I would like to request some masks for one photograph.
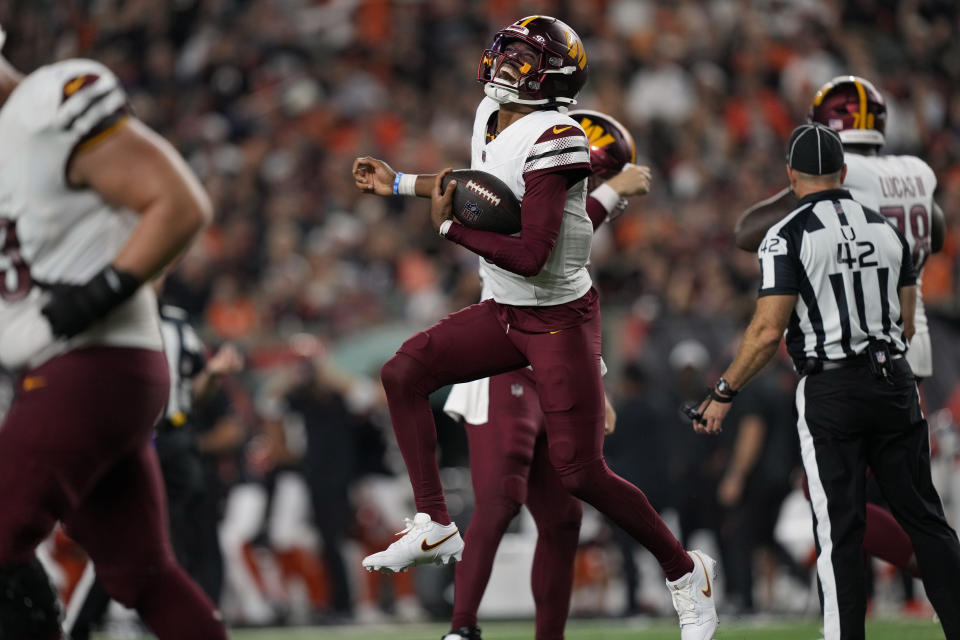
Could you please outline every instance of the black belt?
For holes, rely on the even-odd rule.
[[[822,370],[826,371],[845,368],[864,364],[868,364],[868,360],[865,354],[842,360],[832,361],[822,361]],[[901,359],[905,356],[901,354],[893,354],[890,359],[895,360]]]
[[[823,371],[828,371],[858,366],[869,365],[870,363],[868,354],[865,352],[854,356],[839,360],[823,360],[816,358],[808,358],[795,363],[795,367],[797,371],[801,376],[810,375],[814,375]],[[904,354],[891,354],[889,359],[896,360],[904,358]]]

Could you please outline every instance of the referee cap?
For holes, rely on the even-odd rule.
[[[837,133],[831,128],[815,123],[809,123],[797,127],[792,133],[788,146],[786,159],[789,166],[793,169],[811,175],[825,175],[837,172],[844,166],[844,153],[842,143]]]

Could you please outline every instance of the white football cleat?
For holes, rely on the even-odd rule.
[[[670,591],[674,607],[679,615],[682,640],[712,640],[719,622],[715,604],[713,584],[717,577],[717,562],[701,551],[687,551],[694,564],[694,570],[674,582],[666,581],[667,586]]]
[[[430,515],[418,512],[413,519],[405,518],[406,528],[396,534],[402,536],[385,550],[365,557],[361,563],[370,572],[378,570],[386,574],[405,571],[412,566],[427,564],[444,565],[452,561],[461,561],[464,543],[455,524],[441,525],[431,520]]]

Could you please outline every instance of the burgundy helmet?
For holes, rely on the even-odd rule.
[[[808,120],[828,126],[838,132],[841,140],[844,144],[883,145],[886,120],[886,109],[885,100],[873,84],[863,78],[852,76],[838,76],[822,86],[815,95],[808,116]]]
[[[586,82],[588,72],[586,55],[582,42],[574,30],[558,19],[548,16],[528,16],[497,32],[490,47],[484,51],[477,73],[477,81],[484,83],[487,95],[500,103],[511,102],[536,105],[545,104],[575,104],[577,95]],[[516,39],[531,46],[537,53],[538,59],[533,61],[522,61],[517,55],[505,53],[507,45]],[[521,74],[515,83],[499,76],[501,69],[509,61]]]
[[[580,124],[587,136],[590,145],[591,181],[600,183],[620,173],[625,165],[636,161],[636,149],[634,141],[628,130],[614,118],[596,111],[579,109],[567,114]]]

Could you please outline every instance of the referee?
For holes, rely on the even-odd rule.
[[[826,640],[864,639],[865,591],[861,546],[865,524],[865,470],[870,466],[895,517],[912,539],[926,592],[936,611],[948,640],[960,640],[960,542],[946,521],[939,496],[931,480],[927,422],[921,412],[915,379],[903,354],[914,331],[915,275],[906,240],[882,216],[858,204],[841,186],[846,172],[841,141],[833,129],[810,123],[794,129],[787,151],[787,172],[792,188],[800,200],[797,208],[768,231],[758,251],[762,275],[757,308],[736,357],[696,412],[687,410],[698,432],[717,433],[735,395],[774,355],[785,329],[787,348],[801,377],[796,393],[797,428],[813,507]]]

